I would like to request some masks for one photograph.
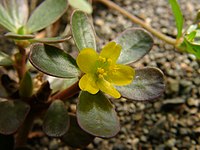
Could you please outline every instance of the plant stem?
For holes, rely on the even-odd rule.
[[[16,64],[15,65],[17,66],[15,66],[18,73],[19,79],[22,79],[25,73],[26,69],[26,51],[24,47],[23,49],[23,47],[18,45],[19,52],[16,56]]]
[[[78,86],[79,81],[77,81],[77,82],[73,84],[73,85],[66,89],[58,93],[53,96],[52,97],[50,101],[48,102],[51,102],[56,99],[65,100],[68,98],[72,97],[73,96],[79,92],[80,91],[79,84]]]
[[[130,19],[132,21],[140,25],[147,30],[160,39],[164,41],[169,44],[176,46],[176,39],[170,38],[170,37],[165,35],[157,30],[153,28],[140,19],[130,13],[119,6],[113,2],[112,2],[109,0],[94,0],[100,2],[104,4],[112,9],[114,9],[119,12],[123,15]]]

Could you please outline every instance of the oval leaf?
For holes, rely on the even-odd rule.
[[[135,78],[132,83],[126,86],[118,86],[117,88],[123,97],[127,98],[127,99],[140,101],[151,100],[158,98],[164,91],[165,88],[164,79],[163,73],[158,69],[156,68],[152,68],[148,67],[146,68],[135,70]]]
[[[55,137],[59,137],[65,134],[69,128],[69,118],[67,109],[64,103],[60,100],[55,100],[50,106],[46,113],[44,120],[43,127],[44,132],[49,136]]]
[[[82,50],[84,48],[93,48],[95,51],[96,49],[95,33],[93,27],[88,18],[86,14],[83,12],[79,10],[77,10],[73,12],[71,20],[71,29],[74,40],[79,50]]]
[[[29,15],[28,4],[27,0],[1,0],[4,6],[8,12],[11,18],[12,18],[12,22],[17,29],[26,24],[27,20]]]
[[[40,30],[46,27],[54,22],[60,18],[64,13],[67,9],[67,4],[68,4],[67,0],[46,0],[40,5],[39,5],[33,13],[28,21],[27,26],[27,30],[28,28],[29,33],[32,33]]]
[[[74,78],[78,77],[80,72],[77,67],[76,62],[72,57],[56,47],[44,44],[36,44],[32,45],[30,54],[29,59],[33,66],[34,66],[39,70],[47,74],[58,77],[65,78]]]
[[[20,96],[23,97],[30,97],[32,95],[33,89],[33,84],[31,76],[29,72],[27,71],[23,77],[20,83],[19,92]]]
[[[23,40],[33,39],[35,36],[30,34],[31,35],[23,35],[10,32],[8,33],[6,33],[5,36],[12,39]]]
[[[73,147],[74,148],[83,148],[85,147],[94,140],[94,136],[91,135],[80,128],[77,122],[77,118],[73,115],[70,115],[70,127],[67,133],[62,137],[62,141],[69,146]]]
[[[117,62],[121,64],[128,64],[134,62],[135,62],[140,59],[146,54],[150,51],[153,45],[153,40],[150,34],[145,31],[145,30],[137,28],[132,28],[124,31],[121,35],[117,37],[114,41],[122,46],[122,50],[119,58]]]
[[[22,102],[18,101],[12,101],[8,100],[10,101],[4,101],[0,102],[0,115],[1,113],[0,120],[0,133],[8,135],[9,134],[11,134],[17,131],[17,130],[21,125],[25,119],[30,109],[30,106]]]
[[[95,136],[106,138],[112,137],[116,135],[119,132],[120,128],[119,121],[113,106],[107,98],[100,92],[94,95],[91,94],[87,92],[81,92],[79,99],[79,101],[77,107],[77,114],[78,122],[81,128],[87,132]]]
[[[8,12],[3,6],[0,1],[0,25],[2,26],[9,31],[16,32],[17,32],[17,28],[16,28],[12,19]]]
[[[69,4],[73,7],[80,10],[90,14],[92,13],[92,7],[90,3],[89,3],[85,0],[69,0]]]
[[[1,51],[0,52],[0,66],[9,66],[13,64],[13,62],[9,56],[9,55],[6,54]]]

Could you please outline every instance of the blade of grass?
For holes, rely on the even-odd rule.
[[[184,23],[183,18],[183,17],[178,1],[176,0],[169,0],[170,6],[171,4],[172,11],[174,15],[176,24],[177,30],[178,31],[177,38],[180,38],[182,35],[183,21]]]

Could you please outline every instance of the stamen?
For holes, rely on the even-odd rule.
[[[106,58],[99,56],[99,59],[97,59],[101,62],[105,63],[106,62]]]
[[[98,76],[101,80],[104,76],[102,74],[99,74]]]
[[[108,58],[107,61],[110,65],[112,63],[112,59]]]
[[[103,74],[105,72],[104,69],[100,68],[97,68],[97,72],[101,74]]]

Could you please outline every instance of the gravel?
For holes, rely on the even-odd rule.
[[[114,100],[113,103],[114,104],[121,123],[121,129],[118,135],[114,138],[108,139],[95,138],[94,142],[88,145],[84,150],[141,150],[145,149],[164,150],[166,149],[177,150],[181,149],[196,150],[200,149],[200,77],[200,64],[193,55],[179,52],[175,50],[173,46],[169,45],[155,37],[154,38],[155,43],[150,53],[135,64],[131,64],[135,67],[151,66],[160,68],[165,73],[166,90],[162,97],[156,101],[147,103],[134,102],[124,99]],[[153,27],[170,36],[175,37],[177,32],[171,10],[167,0],[112,0],[116,3],[128,11],[137,16]],[[93,3],[94,9],[93,20],[98,39],[99,47],[106,43],[110,40],[115,38],[119,33],[130,27],[140,27],[117,12],[108,8],[101,4]],[[43,150],[74,150],[64,145],[60,140],[53,138],[49,138],[44,136],[39,139],[33,139],[28,143],[36,149]],[[200,8],[199,0],[181,0],[180,2],[185,20],[184,29],[191,23],[195,16],[195,12]],[[74,108],[74,105],[70,107]]]

